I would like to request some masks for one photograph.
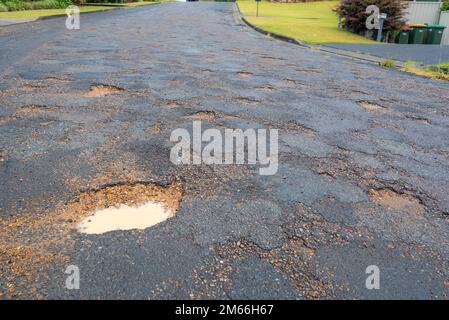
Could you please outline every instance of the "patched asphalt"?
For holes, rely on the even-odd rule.
[[[273,40],[245,27],[237,18],[233,3],[173,3],[81,15],[81,31],[67,31],[64,17],[0,28],[0,217],[13,237],[1,239],[2,251],[14,242],[14,219],[29,217],[43,220],[85,191],[123,183],[152,182],[163,185],[180,180],[184,193],[177,216],[149,229],[86,235],[71,231],[64,242],[45,247],[66,258],[21,272],[7,266],[16,264],[22,250],[34,242],[46,241],[45,234],[21,244],[12,258],[0,258],[0,298],[215,299],[411,298],[444,299],[449,296],[449,140],[449,84]],[[256,165],[175,165],[170,162],[170,132],[180,127],[192,132],[192,121],[205,114],[203,128],[279,128],[279,170],[274,176],[261,176]],[[374,201],[369,190],[387,190],[418,203],[425,213],[415,214]],[[66,265],[78,265],[81,277],[80,290],[66,290]],[[380,268],[380,290],[365,289],[365,269],[372,264]],[[101,97],[88,96],[91,86],[101,84],[123,89]],[[369,109],[370,103],[380,107]]]

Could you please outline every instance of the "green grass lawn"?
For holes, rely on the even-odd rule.
[[[255,1],[239,0],[237,2],[242,13],[249,22],[265,30],[299,39],[311,43],[375,43],[375,42],[360,36],[338,28],[338,16],[331,10],[337,6],[338,1],[329,1],[302,3],[272,3],[264,1],[259,4],[259,17],[256,17],[256,5]]]
[[[37,17],[57,15],[61,14],[65,14],[66,9],[44,9],[40,10],[26,10],[20,11],[4,12],[0,12],[0,18],[32,18]],[[106,10],[114,9],[114,7],[98,6],[80,6],[80,12],[88,12]]]

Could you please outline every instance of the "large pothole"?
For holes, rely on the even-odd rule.
[[[0,288],[0,296],[5,293],[12,297],[25,295],[30,296],[35,291],[42,287],[42,283],[47,280],[45,276],[47,270],[66,266],[69,260],[69,256],[75,245],[75,230],[91,234],[98,234],[109,231],[118,230],[145,229],[174,216],[179,207],[183,192],[180,183],[172,183],[165,187],[152,183],[137,183],[128,184],[118,184],[84,192],[67,204],[62,204],[57,209],[41,214],[32,214],[6,219],[0,219],[0,278],[4,282]]]
[[[119,87],[110,85],[96,84],[97,85],[92,85],[89,92],[88,92],[83,96],[88,97],[102,97],[108,94],[116,94],[122,91],[123,91],[123,89]]]
[[[118,207],[112,207],[96,211],[93,215],[82,220],[77,226],[79,232],[87,234],[102,234],[107,232],[121,230],[144,229],[151,227],[166,220],[174,215],[173,211],[166,207],[161,203],[150,201],[138,206],[121,205]]]
[[[425,208],[418,199],[411,195],[407,194],[401,194],[389,189],[381,189],[377,190],[373,189],[369,191],[370,199],[375,202],[387,208],[401,211],[417,217],[422,216],[425,212]]]
[[[178,208],[182,192],[179,184],[172,184],[166,188],[153,184],[147,184],[140,183],[131,185],[119,185],[107,187],[96,191],[84,194],[78,203],[72,210],[78,211],[84,219],[79,222],[76,226],[77,230],[82,233],[93,234],[99,234],[116,230],[146,229],[168,219],[174,216]]]
[[[197,111],[192,117],[196,119],[201,120],[210,121],[210,122],[215,120],[216,114],[215,116],[215,112],[211,111]]]

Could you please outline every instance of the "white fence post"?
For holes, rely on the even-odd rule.
[[[449,45],[449,11],[442,11],[440,15],[439,24],[442,25],[446,26],[446,28],[443,35],[442,42],[443,45]]]

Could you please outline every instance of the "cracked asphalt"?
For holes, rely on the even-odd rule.
[[[0,240],[0,299],[32,298],[189,299],[383,299],[388,298],[447,299],[449,294],[449,84],[265,38],[238,21],[233,3],[196,3],[172,3],[81,15],[81,31],[66,31],[64,17],[0,28],[0,220],[4,231]],[[33,258],[33,264],[20,265],[32,245],[46,241],[50,234],[34,235],[32,226],[17,230],[14,221],[42,221],[87,190],[97,190],[110,185],[144,182],[164,185],[180,181],[184,193],[177,216],[149,229],[86,235],[73,230],[60,242],[47,246],[50,254]],[[173,165],[169,160],[171,131],[180,127],[191,131],[193,118],[201,118],[197,112],[208,112],[203,128],[279,128],[279,171],[274,176],[260,176],[256,167],[244,165]],[[80,290],[65,289],[66,266],[78,265],[81,277]],[[365,269],[371,264],[380,268],[380,290],[367,290]],[[91,85],[108,85],[123,89],[103,96],[88,95]],[[47,220],[54,227],[71,222]],[[48,259],[62,254],[64,259]]]

